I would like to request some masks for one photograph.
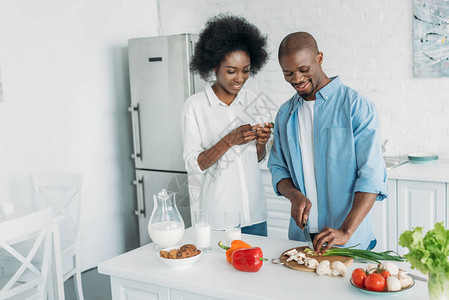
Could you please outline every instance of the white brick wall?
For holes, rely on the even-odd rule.
[[[268,37],[271,54],[270,62],[258,75],[247,83],[247,87],[256,91],[263,91],[278,104],[282,103],[294,93],[293,89],[283,81],[283,77],[277,61],[277,48],[283,37],[289,33],[296,31],[307,31],[314,35],[325,58],[323,67],[328,76],[340,75],[344,83],[354,88],[371,99],[378,106],[381,121],[382,139],[388,139],[387,155],[405,155],[410,152],[429,151],[440,153],[440,158],[449,159],[449,78],[421,79],[413,78],[412,71],[412,19],[412,0],[380,0],[376,1],[364,0],[260,0],[240,1],[198,0],[194,1],[176,0],[159,0],[161,25],[160,31],[162,35],[178,34],[188,32],[198,33],[208,18],[219,13],[229,12],[243,16],[258,26]]]

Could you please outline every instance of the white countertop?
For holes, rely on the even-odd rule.
[[[227,261],[225,257],[225,251],[218,247],[217,242],[224,237],[224,233],[213,231],[212,240],[212,252],[204,253],[196,263],[187,269],[173,269],[160,262],[157,257],[157,251],[152,243],[101,263],[98,267],[99,273],[145,283],[153,284],[194,293],[200,293],[207,296],[228,299],[333,299],[358,300],[372,296],[356,290],[349,282],[350,275],[354,269],[362,266],[366,268],[366,264],[355,263],[349,266],[347,277],[320,277],[314,273],[297,271],[269,262],[273,258],[278,258],[283,251],[294,247],[306,245],[301,242],[275,239],[249,235],[242,235],[242,239],[252,245],[261,247],[265,257],[269,259],[258,272],[252,273],[240,272],[233,268]],[[419,300],[428,299],[426,282],[416,281],[415,286],[400,294],[395,295],[395,299]],[[190,227],[185,233],[182,243],[193,243],[194,231]],[[397,263],[401,268],[409,271],[409,263]],[[424,276],[414,269],[412,273]]]
[[[419,164],[408,162],[395,168],[388,170],[388,178],[393,179],[410,180],[421,181],[444,182],[449,183],[449,160],[438,160]]]

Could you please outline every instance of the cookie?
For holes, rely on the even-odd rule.
[[[187,258],[195,256],[198,254],[198,249],[197,251],[196,246],[194,251],[192,248],[184,248],[184,250],[178,252],[177,257],[180,258]]]
[[[163,258],[169,258],[169,252],[167,251],[161,250],[160,252],[160,256]]]
[[[187,257],[188,253],[185,251],[178,251],[177,256],[178,260],[179,259],[187,258],[188,256]]]
[[[180,250],[183,251],[188,250],[192,251],[196,251],[197,249],[195,245],[191,244],[186,244],[182,246],[181,245]]]
[[[177,249],[173,249],[169,251],[169,257],[170,259],[174,259],[178,258],[178,253],[181,252]]]

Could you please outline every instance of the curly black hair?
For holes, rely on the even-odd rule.
[[[224,59],[226,55],[232,52],[241,50],[247,52],[250,58],[251,64],[250,72],[253,76],[264,66],[268,59],[267,44],[267,37],[261,34],[258,28],[250,23],[242,17],[226,14],[220,14],[208,20],[205,27],[200,34],[199,39],[195,47],[194,54],[190,63],[190,70],[199,74],[204,80],[208,81],[214,68],[220,64]]]

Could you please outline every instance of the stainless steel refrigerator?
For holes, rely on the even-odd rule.
[[[133,158],[135,163],[137,206],[135,213],[139,220],[140,245],[144,245],[151,241],[147,230],[148,223],[153,209],[153,195],[164,189],[177,193],[176,198],[178,208],[183,218],[186,228],[191,226],[189,195],[187,178],[182,155],[183,147],[180,120],[184,102],[189,96],[204,89],[205,82],[189,71],[189,64],[198,35],[186,34],[180,35],[129,39],[128,44],[131,98],[131,105],[129,109],[132,114],[132,121],[134,148]]]

